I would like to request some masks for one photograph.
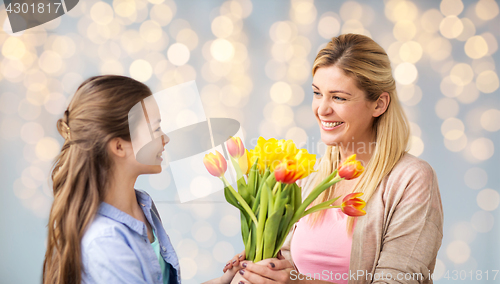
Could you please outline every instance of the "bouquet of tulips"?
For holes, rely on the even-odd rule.
[[[353,193],[346,196],[341,206],[331,206],[339,197],[324,202],[309,208],[309,206],[322,192],[343,179],[352,179],[357,177],[365,170],[360,162],[355,160],[355,155],[350,156],[342,165],[314,188],[302,202],[301,188],[296,184],[297,180],[307,177],[311,173],[316,162],[316,156],[308,153],[306,149],[297,149],[293,141],[259,138],[256,148],[249,151],[245,149],[240,138],[231,137],[227,142],[227,148],[237,175],[237,192],[230,184],[224,176],[227,169],[227,163],[222,154],[217,151],[206,155],[203,160],[206,168],[212,175],[221,178],[225,186],[224,192],[226,200],[241,211],[241,226],[242,236],[245,247],[246,259],[256,262],[264,259],[277,257],[279,251],[293,225],[301,218],[309,214],[325,209],[341,207],[344,213],[350,216],[362,216],[366,212],[362,210],[366,203],[358,197],[363,193]]]

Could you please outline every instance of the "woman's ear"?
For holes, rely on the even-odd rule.
[[[381,94],[376,102],[373,114],[373,117],[378,117],[384,113],[387,109],[389,105],[390,101],[390,97],[388,93],[386,92],[385,92]]]
[[[121,158],[126,157],[126,152],[124,142],[125,142],[123,139],[119,138],[112,138],[108,143],[108,149],[111,155],[117,157]]]

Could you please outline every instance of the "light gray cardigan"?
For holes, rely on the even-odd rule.
[[[392,171],[383,179],[365,207],[366,215],[358,218],[354,229],[349,267],[350,271],[349,284],[374,283],[433,283],[429,276],[433,273],[436,261],[436,257],[442,241],[443,233],[443,211],[437,178],[434,170],[427,162],[410,154],[406,153],[394,167]],[[294,264],[290,251],[290,245],[295,228],[294,226],[281,250],[284,257]],[[303,199],[312,188],[312,175],[302,181],[303,191]]]

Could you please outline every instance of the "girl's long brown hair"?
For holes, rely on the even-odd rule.
[[[103,198],[111,170],[112,164],[107,151],[107,145],[110,140],[118,137],[130,142],[130,136],[128,122],[128,111],[139,101],[151,95],[150,89],[145,85],[128,77],[111,75],[92,77],[83,82],[77,90],[62,118],[57,121],[57,127],[59,132],[65,139],[61,152],[56,158],[51,175],[52,179],[54,200],[51,208],[48,225],[48,241],[43,267],[43,283],[58,284],[80,283],[82,278],[81,255],[81,248],[80,243],[86,228],[92,221]]]

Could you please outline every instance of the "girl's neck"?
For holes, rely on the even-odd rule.
[[[140,211],[137,200],[134,187],[137,177],[120,175],[121,174],[113,174],[110,184],[106,191],[104,202],[105,202],[130,215],[136,218],[138,213],[138,208]]]

